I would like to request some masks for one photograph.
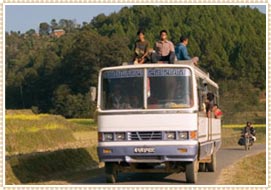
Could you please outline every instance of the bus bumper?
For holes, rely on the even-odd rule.
[[[140,163],[158,163],[172,161],[183,161],[188,162],[193,161],[197,158],[198,150],[198,145],[171,145],[169,146],[151,146],[145,147],[147,146],[142,147],[136,146],[106,146],[98,147],[98,154],[100,161],[105,162],[117,162]]]

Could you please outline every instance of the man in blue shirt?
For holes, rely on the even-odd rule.
[[[181,36],[180,39],[180,43],[176,46],[175,51],[176,55],[178,60],[189,60],[193,59],[192,60],[196,65],[199,59],[197,58],[199,57],[195,57],[191,58],[188,54],[187,47],[186,47],[188,44],[188,37],[184,36]]]

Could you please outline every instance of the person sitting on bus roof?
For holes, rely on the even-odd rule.
[[[134,64],[142,64],[148,62],[150,60],[149,55],[149,42],[146,40],[145,39],[144,32],[141,28],[137,33],[138,39],[135,43],[134,48],[134,58],[133,60]]]
[[[171,64],[173,64],[175,59],[175,52],[173,43],[171,41],[167,40],[167,31],[165,30],[161,30],[160,33],[160,39],[159,41],[155,43],[154,47],[154,51],[156,51],[152,53],[151,60],[154,63],[156,63],[160,61],[163,62],[168,62]]]
[[[196,57],[191,58],[188,54],[187,47],[186,47],[188,44],[188,37],[186,36],[181,36],[180,39],[180,43],[176,46],[175,50],[176,54],[178,60],[192,60],[194,64],[198,65],[197,64],[197,63],[199,59],[200,58]]]
[[[223,114],[221,110],[219,109],[217,104],[214,104],[212,110],[214,114],[214,117],[218,119],[220,119],[221,118]]]

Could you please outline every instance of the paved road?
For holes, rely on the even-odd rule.
[[[197,185],[212,185],[216,184],[216,181],[222,169],[229,166],[243,157],[248,156],[262,152],[267,148],[264,144],[255,144],[250,151],[245,151],[243,147],[225,148],[218,151],[217,156],[217,172],[199,172]],[[174,174],[168,175],[169,174],[139,173],[125,173],[119,175],[118,181],[117,185],[183,185],[187,184],[185,180],[185,173],[178,174]],[[96,177],[91,178],[80,182],[75,184],[98,185],[106,185],[105,180],[105,174],[101,174]]]

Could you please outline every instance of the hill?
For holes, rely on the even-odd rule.
[[[90,23],[86,23],[80,27],[71,22],[62,22],[41,23],[39,35],[34,34],[32,29],[23,34],[13,32],[6,35],[6,108],[32,108],[38,112],[47,112],[64,115],[66,117],[91,117],[96,106],[89,98],[89,87],[97,84],[97,75],[100,68],[108,66],[119,65],[123,62],[131,59],[132,55],[133,44],[136,39],[136,33],[139,28],[144,28],[148,40],[152,43],[159,39],[159,30],[164,29],[168,30],[170,39],[176,44],[181,35],[188,35],[190,40],[188,49],[190,54],[200,57],[200,66],[209,72],[212,78],[220,84],[221,108],[227,112],[244,112],[248,110],[255,112],[261,111],[265,113],[265,103],[259,103],[259,95],[263,93],[266,87],[265,77],[266,73],[266,16],[255,9],[243,6],[174,6],[139,6],[125,7],[118,12],[107,16],[103,14],[96,16]],[[67,32],[59,38],[49,36],[49,30],[61,27]]]

